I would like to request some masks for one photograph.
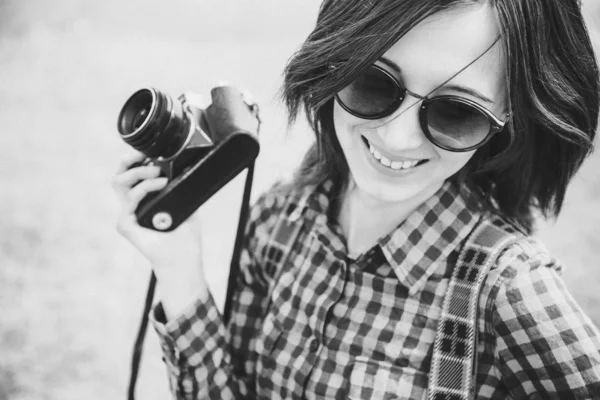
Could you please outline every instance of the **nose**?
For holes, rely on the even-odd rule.
[[[404,101],[401,107],[392,116],[388,117],[378,129],[384,145],[391,151],[399,151],[416,149],[429,142],[422,131],[419,119],[419,112],[422,102],[418,99],[408,96]]]

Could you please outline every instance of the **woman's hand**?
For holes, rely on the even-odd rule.
[[[176,315],[195,299],[202,290],[207,290],[202,268],[200,222],[197,213],[193,215],[172,232],[160,232],[141,227],[138,223],[134,212],[142,199],[149,193],[163,189],[167,183],[167,178],[159,177],[160,171],[159,167],[151,165],[131,167],[144,160],[145,156],[139,152],[133,152],[123,158],[113,179],[113,187],[118,197],[121,209],[117,225],[118,232],[134,245],[150,262],[160,286],[163,304],[167,317]]]

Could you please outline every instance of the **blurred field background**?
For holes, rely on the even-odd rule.
[[[193,1],[121,0],[85,1],[69,0],[0,0],[0,209],[3,213],[0,222],[0,400],[59,399],[125,399],[131,348],[139,320],[149,272],[146,262],[115,232],[117,205],[109,183],[119,159],[128,149],[118,137],[115,126],[118,110],[129,95],[142,86],[154,86],[175,96],[186,90],[205,94],[221,79],[252,92],[262,107],[263,127],[253,195],[265,190],[276,178],[287,175],[300,159],[310,137],[302,123],[286,135],[285,114],[276,97],[284,64],[312,27],[319,2],[315,0],[292,1],[256,0]],[[600,253],[600,156],[597,152],[583,169],[570,190],[563,215],[556,223],[543,224],[540,233],[554,253],[566,263],[565,280],[586,312],[600,325],[600,272],[598,268]],[[230,184],[203,208],[207,220],[205,262],[216,299],[222,303],[242,187],[242,177]],[[166,399],[168,393],[155,335],[149,332],[138,388],[138,399]],[[586,0],[591,24],[600,22],[600,1]]]

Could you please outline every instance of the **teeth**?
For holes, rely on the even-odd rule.
[[[403,168],[403,162],[395,161],[394,160],[391,164],[391,168],[397,170]]]
[[[369,145],[369,150],[378,161],[383,165],[390,168],[395,170],[406,169],[414,167],[419,161],[393,161],[387,158],[380,153],[371,145]]]
[[[370,146],[370,150],[372,154],[373,154],[376,159],[380,160],[382,157],[382,156],[378,151],[373,148],[373,146]]]

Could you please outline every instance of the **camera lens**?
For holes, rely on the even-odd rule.
[[[151,105],[145,107],[143,107],[138,110],[133,118],[132,125],[132,130],[136,130],[143,125],[143,124],[146,120],[148,115],[149,115],[151,109]]]
[[[176,154],[184,145],[190,130],[190,120],[182,105],[179,101],[168,96],[153,88],[144,88],[134,93],[125,103],[120,112],[117,123],[119,132],[123,140],[136,149],[153,158],[161,157],[167,159]]]

